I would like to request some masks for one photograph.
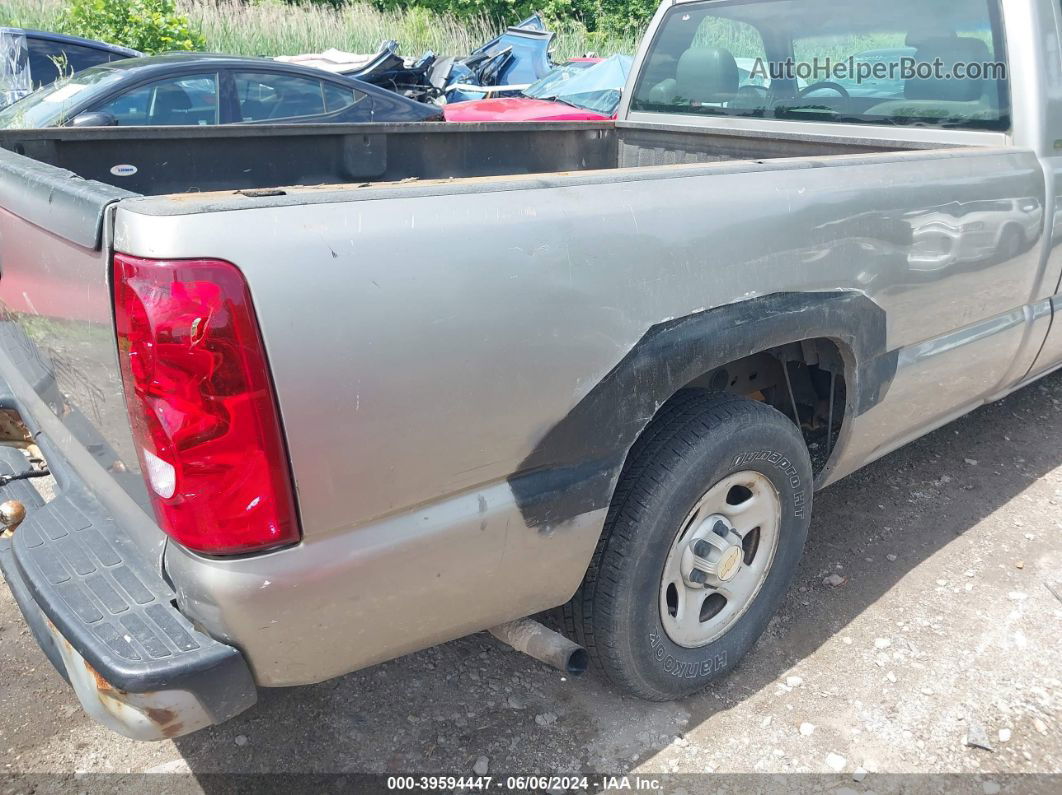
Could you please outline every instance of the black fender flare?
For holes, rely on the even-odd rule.
[[[883,399],[897,371],[898,351],[886,352],[886,312],[865,294],[853,291],[830,292],[777,293],[722,306],[652,326],[619,363],[577,403],[569,413],[548,430],[508,481],[526,525],[547,533],[582,514],[607,507],[629,451],[658,409],[682,388],[713,369],[764,350],[809,339],[826,338],[836,342],[845,359],[849,417],[863,414]]]

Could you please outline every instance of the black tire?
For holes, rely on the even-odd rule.
[[[762,403],[736,396],[689,391],[680,394],[666,406],[635,446],[618,484],[601,539],[581,588],[565,609],[566,626],[590,653],[593,667],[620,688],[647,700],[665,701],[693,694],[733,668],[761,635],[788,589],[802,554],[812,507],[812,470],[806,445],[798,428],[785,415]],[[731,473],[751,470],[764,474],[777,490],[783,512],[774,560],[756,597],[728,631],[704,647],[690,649],[673,643],[666,633],[660,615],[659,596],[665,561],[682,523],[702,494]]]
[[[1024,232],[1018,227],[1012,225],[1004,228],[1000,236],[999,247],[1000,254],[1002,261],[1008,261],[1019,255],[1026,246]]]

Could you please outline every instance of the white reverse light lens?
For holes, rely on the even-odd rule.
[[[156,494],[165,499],[171,498],[175,494],[176,484],[176,474],[173,466],[155,455],[148,450],[143,449],[144,459],[149,482]]]

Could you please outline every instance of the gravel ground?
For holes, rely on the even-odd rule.
[[[1062,378],[1056,375],[922,439],[818,495],[806,557],[782,610],[743,666],[707,693],[675,704],[650,704],[626,698],[592,675],[575,682],[479,634],[317,686],[261,692],[259,706],[225,725],[171,742],[140,745],[91,723],[30,637],[6,588],[0,590],[0,767],[11,772],[184,772],[197,777],[158,778],[156,789],[213,789],[206,774],[219,772],[412,773],[649,773],[829,773],[859,792],[888,774],[954,773],[977,792],[1014,791],[1062,791],[1062,779],[1016,779],[1008,774],[1062,772]]]

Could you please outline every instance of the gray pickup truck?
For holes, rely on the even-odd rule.
[[[128,737],[174,737],[226,719],[253,705],[257,688],[313,683],[483,629],[574,672],[587,664],[623,690],[654,701],[689,695],[735,667],[763,631],[795,572],[811,517],[813,493],[930,430],[1062,366],[1059,170],[1062,166],[1062,8],[1056,0],[667,0],[645,36],[615,124],[461,125],[14,130],[0,133],[0,414],[4,575],[39,643],[94,717]],[[550,610],[567,640],[530,618]],[[33,486],[46,470],[56,478],[54,493]]]

